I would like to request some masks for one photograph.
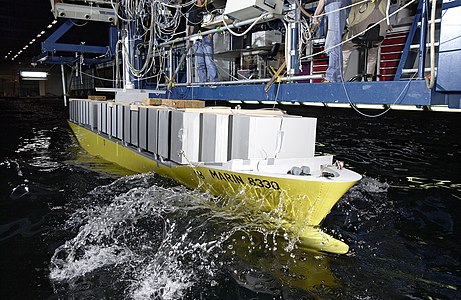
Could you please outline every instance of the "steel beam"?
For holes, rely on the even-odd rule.
[[[246,101],[265,101],[301,103],[306,102],[337,103],[370,104],[384,104],[388,105],[392,104],[413,105],[431,105],[432,91],[426,87],[424,80],[414,80],[410,82],[406,81],[358,82],[333,83],[323,84],[299,83],[275,84],[266,94],[263,84],[242,85],[228,86],[203,86],[175,87],[170,91],[169,98],[174,99],[189,99],[227,101],[231,100]]]

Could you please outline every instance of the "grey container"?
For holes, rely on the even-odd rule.
[[[89,111],[89,121],[90,129],[93,130],[97,129],[98,123],[98,104],[93,102],[90,102]]]
[[[149,112],[148,113],[147,122],[147,150],[152,153],[157,154],[158,152],[158,110],[154,108],[150,108],[146,110]]]
[[[139,136],[138,138],[139,130],[139,112],[140,111],[131,109],[131,129],[130,142],[132,145],[137,146],[139,145]]]
[[[126,143],[130,143],[131,132],[130,128],[131,124],[131,112],[130,107],[129,105],[125,105],[124,107],[123,105],[123,141]]]
[[[148,122],[148,108],[144,107],[140,107],[139,110],[139,147],[143,150],[147,150],[147,140],[148,126],[147,128]]]
[[[107,133],[107,108],[108,110],[107,105],[108,107],[107,103],[101,103],[101,132],[108,134]]]

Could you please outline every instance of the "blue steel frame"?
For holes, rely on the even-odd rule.
[[[302,103],[314,102],[329,103],[367,104],[390,105],[394,104],[424,106],[448,104],[452,108],[461,108],[461,93],[457,92],[444,93],[438,91],[434,88],[428,90],[424,77],[424,72],[426,48],[426,39],[428,16],[428,0],[420,0],[415,18],[408,37],[406,43],[394,81],[366,82],[326,83],[321,84],[301,83],[294,83],[274,84],[268,92],[264,92],[264,84],[254,84],[218,86],[195,86],[183,87],[177,86],[167,92],[170,99],[191,99],[225,101],[233,100],[244,101],[258,101]],[[420,34],[420,48],[417,58],[418,62],[418,78],[410,81],[401,79],[402,72],[409,58],[410,46],[419,30]],[[457,4],[449,7],[444,3],[444,9],[460,5],[461,0],[453,0]],[[441,30],[450,30],[450,28],[441,28]],[[420,29],[418,25],[419,21],[422,25]],[[452,70],[444,70],[448,73]],[[158,97],[154,93],[152,97]],[[440,75],[443,70],[439,70]]]
[[[186,87],[178,86],[166,91],[170,99],[191,99],[217,101],[237,100],[242,101],[260,101],[298,103],[307,103],[311,102],[322,103],[368,104],[387,105],[397,104],[422,106],[446,104],[453,108],[461,108],[461,92],[447,93],[438,92],[434,89],[428,89],[423,78],[424,70],[424,55],[425,51],[420,49],[419,62],[419,78],[411,81],[401,80],[401,75],[410,51],[410,46],[418,30],[423,31],[418,28],[418,22],[423,16],[427,16],[427,0],[420,0],[417,13],[409,34],[394,81],[365,82],[325,83],[290,83],[274,84],[268,92],[264,92],[264,84],[225,85],[215,86],[190,86]],[[74,24],[72,20],[68,20],[41,45],[43,53],[34,59],[34,61],[42,60],[46,63],[55,64],[67,64],[76,62],[75,52],[101,54],[102,58],[84,59],[85,64],[91,65],[112,60],[115,52],[116,43],[118,31],[112,26],[109,32],[110,38],[110,47],[64,44],[57,43],[58,39],[66,33]],[[68,57],[53,56],[57,51],[73,53]],[[144,84],[133,77],[136,88],[142,88]],[[140,54],[134,64],[138,68],[142,63]],[[420,43],[425,50],[425,39],[421,38]],[[133,52],[141,41],[135,41]],[[457,7],[461,0],[454,0]],[[427,18],[423,18],[422,22],[427,22]],[[152,98],[160,95],[151,94]],[[133,31],[130,36],[135,36]]]
[[[436,90],[442,92],[461,92],[461,82],[458,73],[461,68],[461,22],[460,18],[461,10],[461,0],[456,0],[452,1],[444,0],[442,6],[442,13],[441,28],[439,44],[439,48],[437,80],[437,85]]]
[[[263,84],[247,85],[207,86],[174,87],[168,94],[170,99],[189,99],[227,101],[225,100],[257,101],[292,102],[292,103],[301,102],[341,103],[364,104],[384,104],[389,105],[394,104],[417,105],[423,106],[430,105],[433,94],[432,90],[427,88],[424,80],[415,80],[411,81],[352,82],[338,83],[296,83],[274,84],[266,94]],[[157,97],[153,93],[150,97]]]
[[[106,62],[112,60],[115,50],[118,32],[116,28],[112,26],[109,29],[109,46],[96,46],[77,44],[68,44],[58,43],[57,41],[73,27],[76,21],[69,19],[64,23],[42,43],[42,53],[31,60],[35,62],[40,61],[44,63],[53,64],[71,63],[76,61],[75,53],[85,53],[100,54],[101,58],[84,59],[83,63],[90,65]],[[57,52],[68,52],[72,54],[69,57],[53,56]]]
[[[417,11],[415,16],[407,38],[397,70],[395,75],[394,80],[400,80],[402,75],[402,72],[405,67],[407,63],[408,57],[410,53],[410,47],[418,30],[419,30],[418,25],[418,24],[421,20],[422,17],[423,3],[426,0],[421,0],[418,5]]]

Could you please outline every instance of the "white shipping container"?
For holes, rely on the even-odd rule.
[[[116,137],[121,140],[122,140],[124,128],[124,105],[120,104],[118,104],[116,105],[117,117],[117,128]]]
[[[116,137],[117,135],[117,127],[118,123],[117,116],[117,105],[115,104],[113,104],[111,112],[112,113],[111,120],[111,134],[109,134],[113,137]]]
[[[170,146],[170,115],[172,110],[168,109],[159,109],[158,112],[158,154],[166,159],[170,159],[170,154],[169,150]]]
[[[89,111],[89,122],[90,128],[91,130],[95,130],[97,128],[98,120],[98,104],[93,102],[90,102]]]
[[[200,113],[194,112],[187,112],[176,110],[171,111],[171,132],[170,155],[171,160],[181,164],[187,164],[190,162],[199,162],[200,128]]]
[[[281,128],[278,134],[277,149],[276,158],[305,158],[314,157],[315,151],[316,130],[317,120],[316,118],[312,118],[292,116],[283,116],[281,119]]]
[[[112,103],[108,103],[108,104],[106,107],[106,129],[105,133],[109,135],[110,137],[112,134],[112,115],[113,117],[112,110]]]
[[[83,102],[84,101],[80,100],[78,102],[78,122],[79,124],[83,124],[84,123],[83,106]]]
[[[229,149],[228,150],[229,127],[229,115],[225,114],[219,114],[203,113],[201,116],[201,130],[200,134],[201,138],[200,145],[200,155],[199,160],[203,162],[227,162]]]
[[[150,108],[149,107],[148,112],[147,137],[147,150],[152,153],[157,154],[158,152],[158,109],[154,108]]]
[[[261,116],[239,115],[233,115],[232,118],[231,159],[262,159],[275,157],[277,145],[277,141],[281,124],[281,118],[276,116]]]

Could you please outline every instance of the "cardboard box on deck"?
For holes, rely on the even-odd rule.
[[[205,102],[200,100],[176,100],[172,99],[150,98],[144,98],[141,102],[145,105],[159,106],[161,105],[168,106],[176,108],[201,108],[205,107]]]
[[[107,100],[106,97],[107,96],[105,96],[89,95],[88,98],[88,100],[103,101]]]

